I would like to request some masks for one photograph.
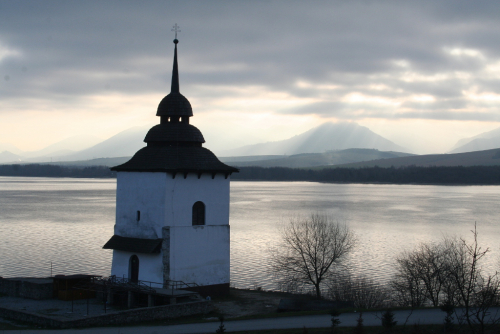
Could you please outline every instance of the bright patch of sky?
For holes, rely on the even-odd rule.
[[[1,62],[7,58],[10,57],[20,56],[22,54],[18,51],[10,48],[0,42],[0,62]]]

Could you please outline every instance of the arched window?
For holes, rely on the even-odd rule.
[[[139,282],[138,281],[139,273],[139,257],[138,259],[137,255],[132,255],[129,260],[129,281],[135,283]]]
[[[203,202],[199,201],[195,203],[194,204],[192,210],[192,225],[205,225],[205,206]]]

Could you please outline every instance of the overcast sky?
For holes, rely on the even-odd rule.
[[[25,150],[39,149],[70,136],[85,134],[106,138],[134,126],[152,125],[160,121],[155,115],[158,103],[170,90],[174,33],[170,30],[176,22],[180,27],[179,64],[181,93],[189,99],[193,107],[192,123],[202,131],[207,141],[205,146],[215,151],[258,142],[285,139],[328,121],[339,122],[356,122],[416,153],[446,152],[461,138],[468,137],[500,127],[500,5],[495,1],[228,1],[44,1],[0,0],[0,143],[9,143]]]

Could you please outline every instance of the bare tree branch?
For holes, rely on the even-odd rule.
[[[300,282],[306,285],[314,285],[317,297],[321,297],[321,283],[333,273],[332,267],[340,264],[353,249],[356,243],[355,236],[346,225],[335,222],[329,217],[321,214],[311,214],[308,218],[298,217],[291,218],[288,223],[282,226],[280,230],[281,241],[271,252],[272,263],[271,268],[282,285],[290,286],[283,281]]]

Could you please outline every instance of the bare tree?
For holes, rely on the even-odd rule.
[[[491,307],[499,304],[500,282],[497,274],[491,275],[484,275],[482,268],[482,263],[489,250],[488,248],[484,249],[479,246],[476,225],[474,227],[472,241],[468,241],[463,238],[445,238],[440,244],[422,244],[412,252],[405,252],[397,258],[396,274],[391,284],[402,305],[415,307],[427,303],[437,306],[446,305],[458,312],[457,319],[460,323],[467,323],[472,333],[484,333],[486,325],[500,322],[500,316],[491,312]]]
[[[321,285],[325,279],[332,275],[334,267],[339,265],[354,248],[356,240],[354,235],[345,224],[341,224],[322,214],[311,214],[308,218],[298,217],[290,219],[288,223],[281,226],[280,233],[281,241],[271,252],[272,259],[271,267],[278,280],[290,280],[294,282],[300,282],[314,286],[317,298],[321,298]]]
[[[397,294],[398,299],[400,304],[418,307],[429,301],[435,307],[440,306],[440,300],[443,294],[443,287],[445,280],[445,259],[446,249],[440,244],[429,244],[421,243],[414,251],[408,252],[404,252],[396,258],[396,274],[391,284]]]
[[[410,306],[413,308],[422,306],[425,301],[425,287],[415,274],[415,272],[409,263],[405,261],[406,262],[398,262],[398,266],[396,274],[390,283],[394,293],[395,303],[400,306]]]
[[[482,271],[482,260],[489,251],[489,248],[484,249],[479,246],[477,228],[474,224],[474,230],[471,231],[473,236],[472,242],[467,242],[464,238],[446,240],[447,245],[446,274],[449,286],[447,290],[452,291],[452,298],[450,298],[455,305],[463,306],[463,312],[460,316],[466,321],[472,333],[485,333],[486,325],[500,322],[498,314],[492,315],[490,312],[491,307],[498,305],[498,298],[500,291],[500,282],[496,273],[493,275],[484,275]]]

